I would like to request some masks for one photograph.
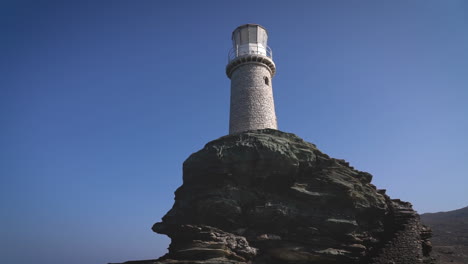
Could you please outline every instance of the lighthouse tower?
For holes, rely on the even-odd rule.
[[[275,74],[276,68],[272,58],[272,51],[267,45],[267,40],[268,36],[265,28],[256,24],[245,24],[235,29],[232,34],[233,47],[230,51],[228,57],[228,64],[226,68],[226,74],[231,80],[230,117],[229,134],[233,134],[249,130],[268,128],[277,129],[277,121],[275,111],[272,86],[272,78]]]

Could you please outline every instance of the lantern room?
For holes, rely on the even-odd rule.
[[[259,25],[255,24],[247,24],[240,26],[233,31],[232,36],[233,47],[229,54],[229,61],[236,59],[236,58],[248,55],[262,55],[267,57],[272,58],[272,54],[271,50],[267,45],[268,34],[265,28]]]

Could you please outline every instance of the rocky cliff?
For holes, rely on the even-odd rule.
[[[264,129],[226,136],[210,142],[201,150],[191,155],[183,164],[183,184],[175,193],[174,207],[152,228],[154,232],[167,235],[172,239],[168,253],[154,263],[160,264],[177,263],[232,264],[341,263],[372,263],[376,264],[399,263],[403,264],[430,263],[429,253],[431,248],[428,239],[431,231],[421,225],[418,214],[411,208],[411,204],[387,196],[384,190],[379,190],[371,184],[372,176],[368,173],[356,170],[343,160],[334,159],[319,151],[315,145],[304,141],[295,135],[275,130]]]

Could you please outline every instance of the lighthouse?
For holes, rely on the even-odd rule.
[[[230,111],[229,134],[236,134],[244,131],[268,128],[277,129],[277,121],[275,111],[272,86],[272,77],[275,75],[276,67],[273,61],[272,51],[267,44],[268,34],[266,29],[262,26],[255,24],[245,24],[235,29],[232,34],[232,40],[233,46],[228,55],[228,63],[226,67],[226,74],[231,80]]]

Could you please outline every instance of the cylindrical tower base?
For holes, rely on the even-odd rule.
[[[233,134],[249,130],[261,129],[268,128],[277,129],[277,122],[274,105],[272,86],[272,71],[265,64],[257,62],[248,62],[240,65],[232,72],[231,79],[230,119],[229,133]]]

